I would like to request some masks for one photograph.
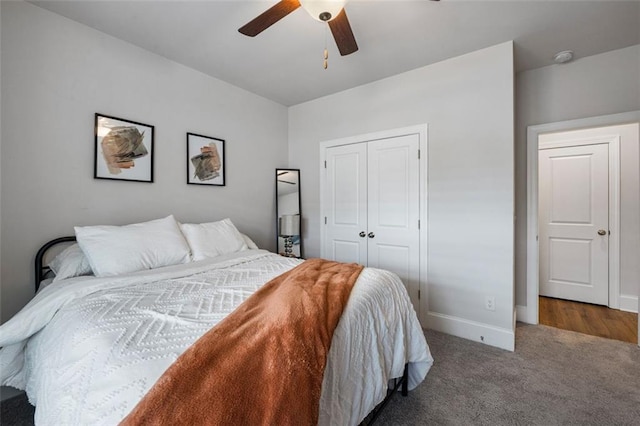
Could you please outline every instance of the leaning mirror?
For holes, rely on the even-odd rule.
[[[276,169],[276,185],[277,249],[278,253],[284,256],[302,258],[301,222],[300,183],[300,169]]]

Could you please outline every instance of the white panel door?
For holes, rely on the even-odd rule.
[[[406,287],[415,307],[418,307],[419,273],[419,161],[418,155],[419,138],[416,134],[368,142],[368,266],[389,270],[399,275]]]
[[[608,144],[589,145],[544,149],[539,151],[539,236],[540,258],[540,295],[603,305],[608,305],[608,233],[609,229]]]
[[[364,143],[328,148],[326,152],[326,176],[324,200],[327,204],[325,211],[326,221],[324,247],[323,253],[326,258],[343,262],[354,262],[367,266],[367,240],[366,236],[367,224],[367,147]]]

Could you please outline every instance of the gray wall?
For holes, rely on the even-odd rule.
[[[567,64],[550,66],[520,73],[516,77],[516,255],[516,304],[526,306],[526,221],[527,215],[526,162],[527,126],[640,110],[640,45],[626,48],[576,60]],[[621,144],[621,151],[621,268],[621,294],[637,295],[640,276],[638,257],[638,241],[640,234],[638,221],[640,205],[638,194],[638,147]]]
[[[301,168],[303,183],[304,244],[307,256],[318,256],[320,252],[319,183],[319,142],[328,140],[424,123],[428,123],[428,250],[429,312],[441,319],[450,320],[448,332],[461,335],[460,327],[470,333],[466,337],[478,340],[480,336],[473,334],[474,325],[487,326],[508,334],[513,324],[513,109],[514,87],[512,42],[508,42],[292,107],[289,111],[289,149],[290,167]],[[496,296],[496,312],[491,312],[484,309],[484,295]]]
[[[38,247],[50,238],[72,234],[74,225],[103,224],[123,224],[159,218],[172,213],[181,221],[208,221],[229,217],[261,247],[275,249],[274,169],[287,164],[287,109],[283,106],[250,93],[25,2],[1,2],[2,63],[1,86],[2,93],[1,224],[1,266],[2,320],[6,321],[34,295],[32,260]],[[94,138],[93,129],[95,111],[155,125],[155,159],[154,184],[93,179]],[[226,139],[227,187],[186,185],[186,131]],[[252,208],[246,209],[246,201],[251,198]]]
[[[1,104],[0,106],[0,224],[2,220],[2,170],[1,166],[2,162],[2,123]],[[2,45],[2,41],[1,30],[0,32],[0,82],[1,80],[2,59],[1,57]],[[2,304],[3,297],[2,296],[2,292],[0,291],[0,323],[2,323]],[[3,250],[0,243],[0,265],[1,267],[2,258],[1,254]],[[2,20],[2,9],[0,6],[0,24]],[[2,241],[2,227],[0,226],[0,241]],[[2,288],[1,270],[0,272],[0,289]],[[0,100],[2,97],[2,88],[0,83]]]

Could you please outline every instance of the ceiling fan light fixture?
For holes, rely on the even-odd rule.
[[[243,26],[238,30],[240,33],[253,38],[297,9],[303,7],[313,17],[319,21],[326,23],[335,41],[341,56],[345,56],[353,53],[358,50],[358,46],[347,16],[344,6],[347,0],[281,0],[274,5]],[[327,30],[325,27],[325,69],[327,60],[326,43],[326,38]]]
[[[344,7],[346,3],[346,0],[300,0],[301,6],[315,19],[321,22],[327,22],[337,17],[340,12]]]

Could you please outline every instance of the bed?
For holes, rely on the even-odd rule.
[[[231,252],[171,265],[105,276],[82,275],[58,280],[39,290],[33,300],[14,317],[0,327],[0,375],[2,384],[26,390],[30,402],[36,406],[35,424],[117,424],[129,413],[168,367],[195,341],[224,318],[266,282],[300,264],[303,260],[280,256],[246,244]],[[423,381],[433,361],[422,331],[403,284],[394,273],[366,267],[357,279],[332,339],[322,384],[318,425],[357,425],[385,399],[389,384],[394,378],[405,377],[404,386],[410,390]],[[72,236],[45,244],[36,259],[41,261],[45,251],[56,243],[74,241]],[[37,279],[42,278],[43,265],[38,265]],[[197,243],[189,241],[192,255]]]

